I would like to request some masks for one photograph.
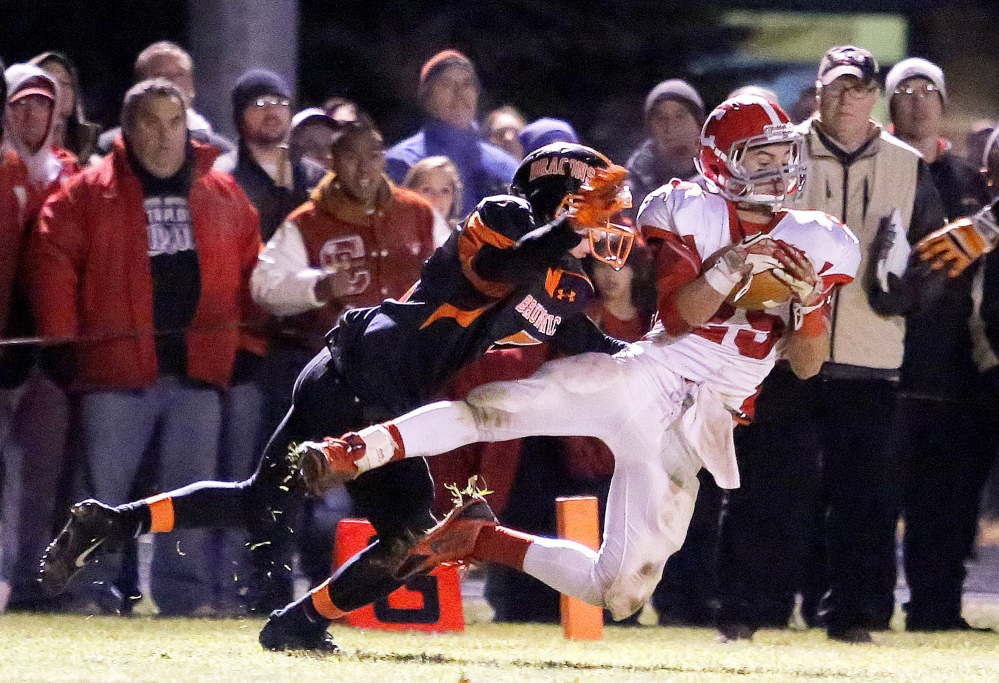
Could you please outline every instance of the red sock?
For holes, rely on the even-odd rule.
[[[472,556],[474,559],[498,563],[522,571],[524,558],[530,546],[537,537],[503,527],[484,527],[477,537]]]

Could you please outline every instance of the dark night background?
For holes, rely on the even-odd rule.
[[[456,46],[476,62],[483,85],[482,112],[500,104],[515,104],[530,118],[545,115],[570,119],[587,142],[621,158],[641,137],[641,101],[649,88],[666,77],[683,76],[699,88],[710,107],[731,89],[752,79],[772,77],[778,65],[744,64],[733,57],[747,30],[719,25],[720,14],[730,9],[842,12],[893,12],[909,20],[909,53],[938,61],[946,70],[956,92],[960,81],[994,99],[999,81],[999,52],[995,38],[999,29],[999,2],[985,0],[943,5],[929,1],[763,2],[679,2],[644,0],[494,0],[490,2],[393,0],[374,2],[300,0],[298,89],[301,106],[318,103],[333,93],[357,100],[379,121],[390,143],[414,131],[420,118],[414,102],[419,65],[438,49]],[[131,83],[133,58],[146,44],[164,38],[187,44],[189,22],[198,21],[198,3],[181,0],[113,0],[104,2],[0,0],[0,54],[9,65],[51,48],[65,51],[79,66],[87,116],[107,126],[114,124],[122,94]],[[826,45],[816,49],[816,61]]]

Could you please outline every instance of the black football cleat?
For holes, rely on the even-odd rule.
[[[42,558],[39,571],[39,581],[43,592],[48,596],[52,597],[62,593],[73,576],[100,555],[118,548],[128,536],[127,531],[123,529],[117,511],[91,498],[74,505],[70,512],[70,518],[60,533],[47,547]]]
[[[307,651],[326,654],[337,654],[340,650],[327,630],[328,620],[312,621],[306,614],[302,603],[295,603],[282,609],[273,611],[258,637],[259,642],[266,651]]]

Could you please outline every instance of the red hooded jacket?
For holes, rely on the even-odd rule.
[[[159,374],[154,336],[152,280],[143,187],[131,168],[123,141],[119,136],[111,155],[76,176],[46,202],[31,237],[29,260],[31,292],[40,334],[55,341],[81,337],[75,344],[77,365],[73,389],[141,388],[157,382]],[[194,175],[188,199],[200,266],[201,293],[187,337],[188,376],[218,386],[228,385],[237,351],[240,347],[263,354],[263,342],[238,325],[257,316],[247,286],[261,246],[257,212],[232,178],[211,168],[218,151],[194,142]]]

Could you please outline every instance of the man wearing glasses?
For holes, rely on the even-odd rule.
[[[993,461],[995,423],[984,376],[978,372],[969,321],[973,308],[973,286],[978,268],[972,267],[948,281],[941,297],[924,310],[907,318],[905,348],[901,369],[902,407],[904,414],[907,462],[903,504],[906,523],[904,541],[905,573],[911,596],[906,606],[906,629],[910,631],[967,630],[971,628],[961,615],[962,589],[966,573],[964,563],[974,546],[981,493]],[[973,214],[990,202],[985,180],[977,167],[951,151],[949,142],[941,137],[947,94],[945,78],[939,66],[918,57],[900,61],[886,76],[886,89],[890,98],[890,112],[897,136],[923,153],[950,222]]]
[[[880,95],[877,62],[868,50],[853,46],[832,47],[820,61],[816,84],[817,113],[803,123],[802,161],[807,177],[804,190],[789,198],[792,208],[824,211],[846,223],[861,241],[863,256],[856,281],[842,288],[832,303],[831,355],[817,378],[802,383],[779,364],[765,382],[757,402],[756,422],[736,438],[742,466],[778,473],[774,476],[746,474],[744,488],[732,493],[735,504],[725,522],[719,572],[721,585],[736,586],[723,596],[720,628],[725,639],[749,637],[765,618],[764,607],[776,593],[773,572],[783,575],[788,606],[793,604],[795,576],[805,576],[805,617],[813,624],[824,593],[824,623],[830,638],[847,642],[871,642],[870,631],[887,629],[894,607],[895,564],[894,537],[901,483],[898,451],[892,437],[905,327],[899,292],[918,291],[912,271],[906,271],[908,245],[944,224],[944,212],[928,168],[916,151],[883,129],[870,115]],[[785,558],[808,553],[807,502],[792,510],[786,500],[810,501],[817,494],[823,508],[817,511],[825,526],[822,531],[827,568],[806,570]],[[895,235],[896,247],[888,260],[876,251],[875,238],[881,227],[883,236]],[[772,539],[760,538],[761,528],[780,530]]]
[[[229,173],[245,193],[260,215],[259,229],[265,244],[290,213],[309,199],[309,194],[325,175],[326,168],[308,159],[292,159],[288,151],[292,114],[290,88],[279,75],[264,69],[251,69],[237,80],[231,95],[234,120],[238,135],[238,149],[218,158],[214,169]],[[240,354],[233,380],[224,397],[220,477],[237,480],[248,477],[255,467],[255,455],[288,409],[290,388],[301,367],[289,360],[286,348],[273,337],[268,342],[267,354],[262,362],[250,354]],[[221,551],[216,582],[220,588],[218,598],[220,609],[228,613],[240,612],[233,575],[242,575],[245,559],[244,538],[235,532],[227,532]],[[249,581],[248,602],[251,609],[267,612],[285,604],[291,581],[283,582],[275,589],[273,577],[266,572],[259,572]]]
[[[290,89],[281,77],[265,69],[253,69],[243,74],[238,80],[232,92],[232,108],[239,137],[237,150],[219,158],[215,168],[231,174],[260,213],[262,239],[266,243],[291,211],[308,200],[309,193],[325,175],[325,168],[309,160],[292,160],[288,153],[288,137],[290,132],[292,115]]]
[[[830,360],[824,365],[816,391],[825,501],[827,575],[829,592],[826,597],[825,624],[831,638],[855,642],[869,642],[871,630],[886,630],[894,608],[895,562],[895,524],[901,480],[897,445],[893,437],[896,399],[905,330],[904,310],[893,309],[894,295],[906,285],[907,246],[944,224],[944,210],[927,166],[916,151],[885,131],[870,115],[879,95],[877,62],[868,50],[852,46],[830,48],[820,63],[817,82],[818,115],[806,122],[805,162],[808,178],[805,191],[795,203],[795,207],[824,210],[844,221],[859,238],[865,252],[857,282],[842,289],[834,303]],[[892,254],[878,253],[875,237],[880,227],[898,245]]]

